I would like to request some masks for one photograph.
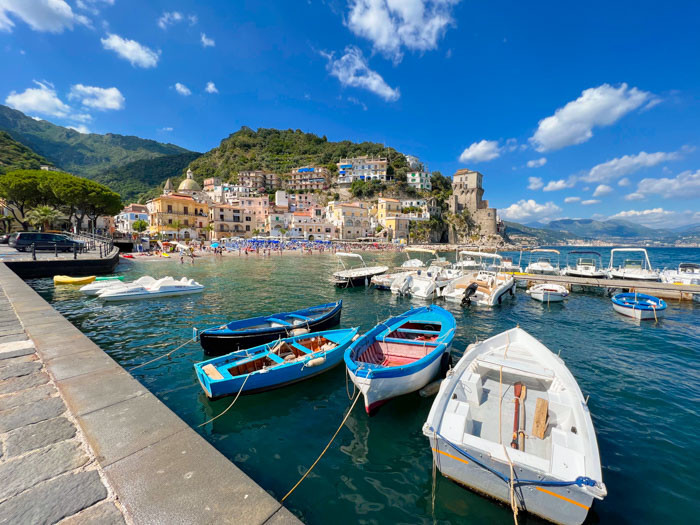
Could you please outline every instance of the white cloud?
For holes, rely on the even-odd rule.
[[[581,199],[580,197],[572,196],[570,197],[566,197],[564,200],[565,203],[572,203],[581,201]]]
[[[541,157],[541,158],[528,161],[527,163],[527,167],[530,168],[538,168],[543,166],[546,164],[547,160],[545,157]]]
[[[51,83],[44,81],[42,82],[34,81],[37,87],[24,89],[26,90],[20,93],[12,91],[5,100],[7,105],[25,113],[36,113],[83,122],[87,122],[91,120],[91,115],[77,112],[67,104],[62,101],[57,94],[54,87]]]
[[[155,67],[158,63],[160,52],[156,52],[148,47],[141,44],[136,41],[123,38],[115,34],[110,34],[105,38],[101,39],[102,44],[105,49],[115,51],[121,57],[129,61],[134,66],[145,68]]]
[[[593,197],[599,197],[604,196],[612,192],[613,188],[609,186],[604,184],[601,184],[596,187],[593,194]]]
[[[620,212],[610,217],[610,219],[619,219],[630,220],[648,227],[654,227],[677,226],[678,213],[670,211],[658,208],[643,210],[630,210]]]
[[[362,107],[363,111],[367,111],[368,109],[366,105],[361,101],[358,99],[354,97],[348,97],[347,100],[353,104],[357,105],[361,107]]]
[[[343,86],[348,86],[366,89],[376,94],[387,101],[397,101],[400,97],[400,92],[398,88],[391,88],[385,81],[380,74],[370,69],[366,60],[359,48],[352,46],[345,47],[345,54],[338,59],[334,59],[332,54],[321,53],[328,61],[327,68],[330,74],[338,79]]]
[[[544,185],[542,178],[538,177],[529,177],[528,180],[528,189],[533,190],[537,190],[541,189]]]
[[[198,19],[197,15],[192,14],[187,16],[190,25],[193,25],[197,24],[198,20]]]
[[[114,0],[76,0],[76,6],[80,9],[86,10],[94,15],[98,15],[99,13],[98,5],[102,4],[110,6],[114,6]]]
[[[540,204],[532,199],[527,200],[521,200],[504,209],[499,210],[499,213],[502,218],[513,221],[530,221],[535,220],[550,219],[557,216],[561,211],[560,207],[551,202],[544,204]]]
[[[482,141],[473,143],[463,151],[459,158],[460,162],[466,163],[469,162],[486,162],[499,157],[501,153],[501,149],[498,144],[498,141],[494,141],[480,140]]]
[[[164,12],[161,16],[157,21],[157,25],[162,29],[166,29],[170,26],[174,24],[183,20],[183,16],[180,12],[175,11],[171,12]]]
[[[72,129],[80,133],[85,134],[89,134],[90,130],[84,125],[76,125],[74,126],[68,126],[69,129]]]
[[[101,110],[119,110],[124,108],[125,104],[125,99],[121,92],[115,87],[107,88],[103,88],[91,86],[86,86],[81,84],[77,84],[72,86],[71,90],[68,96],[69,100],[79,100],[83,106],[90,107]]]
[[[546,192],[553,191],[557,191],[573,187],[575,183],[575,179],[569,178],[571,179],[562,179],[554,181],[550,181],[542,190]]]
[[[635,87],[629,88],[625,82],[617,88],[607,84],[584,90],[579,98],[556,110],[554,114],[540,121],[536,131],[530,140],[538,151],[547,151],[560,149],[564,147],[585,142],[593,136],[593,128],[611,125],[628,113],[655,99],[651,93],[639,90]]]
[[[203,47],[214,47],[216,42],[212,39],[207,37],[205,33],[201,32],[201,42]]]
[[[590,205],[598,204],[602,201],[595,199],[588,199],[590,200],[585,200],[581,201],[581,204],[587,206]]]
[[[84,16],[74,13],[69,4],[62,0],[0,0],[0,31],[11,32],[14,26],[14,22],[9,15],[20,19],[30,26],[35,31],[55,33],[61,33],[66,29],[72,30],[75,24],[90,26],[90,20]]]
[[[617,184],[622,187],[628,186],[630,185],[630,181],[629,178],[625,177],[621,179],[620,179]]]
[[[436,49],[438,41],[453,22],[452,13],[453,8],[461,0],[350,0],[349,4],[350,10],[346,22],[349,29],[355,34],[371,41],[375,50],[398,62],[403,58],[402,48],[414,51],[424,51]]]
[[[188,87],[181,83],[177,82],[174,86],[175,89],[180,95],[187,96],[191,95],[191,91]]]
[[[173,127],[162,127],[164,128],[160,128],[159,131],[165,132],[169,132],[173,131]]]
[[[207,82],[205,89],[206,92],[212,94],[219,93],[219,92],[214,83],[214,82],[209,81],[211,82]]]
[[[661,163],[674,160],[678,160],[681,156],[679,152],[665,152],[647,153],[643,151],[635,155],[626,155],[594,166],[582,179],[588,182],[608,182],[633,173],[645,168],[653,167]]]
[[[672,178],[646,178],[641,180],[638,184],[636,194],[645,196],[652,195],[659,195],[664,198],[685,199],[700,198],[700,170],[693,171],[687,170]],[[634,200],[629,198],[631,195],[627,195],[628,200]]]
[[[634,192],[625,196],[625,200],[633,201],[634,200],[643,200],[645,197],[642,193]]]

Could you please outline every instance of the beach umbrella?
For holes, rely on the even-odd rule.
[[[217,242],[213,243],[211,245],[212,248],[217,248],[219,245],[219,243]]]

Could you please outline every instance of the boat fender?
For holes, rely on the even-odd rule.
[[[353,342],[357,340],[360,336],[360,335],[361,334],[357,333],[353,336],[352,340]]]
[[[292,336],[304,335],[305,334],[309,333],[309,330],[306,328],[296,328],[298,329],[294,329],[290,332]]]
[[[327,358],[323,357],[317,357],[306,362],[305,365],[307,367],[312,367],[319,366],[325,363]]]
[[[297,357],[293,354],[288,354],[284,359],[285,362],[290,362],[295,360],[296,358]]]

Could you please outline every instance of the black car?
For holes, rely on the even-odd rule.
[[[8,244],[9,238],[11,234],[3,234],[5,235],[0,235],[0,244]]]
[[[34,244],[36,250],[52,250],[57,249],[64,252],[73,251],[74,245],[81,252],[84,243],[72,239],[65,235],[59,234],[32,232],[19,232],[11,235],[9,239],[9,246],[21,252],[31,250]]]

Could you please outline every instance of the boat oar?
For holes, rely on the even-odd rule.
[[[511,442],[511,447],[518,450],[518,441],[519,419],[519,410],[520,406],[519,401],[522,391],[522,384],[519,382],[514,385],[514,413],[513,434],[513,438]]]
[[[521,391],[521,395],[519,396],[520,412],[520,416],[518,438],[518,446],[519,450],[524,451],[525,433],[525,409],[524,402],[526,394],[527,387],[523,384]]]

